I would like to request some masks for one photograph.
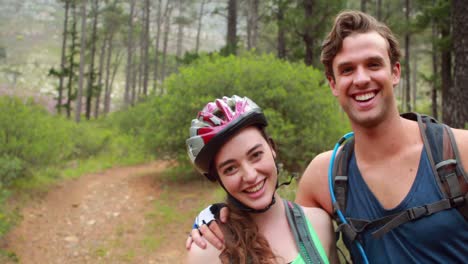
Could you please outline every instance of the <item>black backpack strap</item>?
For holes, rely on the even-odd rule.
[[[295,203],[285,200],[283,200],[288,221],[300,253],[303,259],[307,263],[324,263],[316,247],[310,234],[304,213],[301,207]]]
[[[428,158],[440,190],[444,195],[446,199],[449,199],[452,207],[456,207],[468,222],[468,173],[464,170],[456,143],[451,128],[444,124],[442,124],[432,117],[425,115],[420,115],[416,113],[404,113],[401,117],[417,121],[420,128],[421,134]]]
[[[415,113],[403,113],[402,117],[417,122],[420,130],[423,143],[434,174],[440,190],[446,196],[442,200],[429,204],[408,209],[401,212],[370,221],[368,220],[346,218],[349,224],[342,224],[336,216],[339,225],[337,231],[342,232],[344,237],[350,241],[358,239],[360,233],[366,230],[378,227],[372,234],[374,238],[378,238],[402,224],[445,210],[453,208],[457,208],[468,222],[468,176],[461,163],[459,156],[459,152],[454,139],[453,133],[449,127],[443,124],[438,123],[436,119],[426,115],[422,115]],[[348,175],[347,166],[353,150],[354,142],[350,141],[345,144],[337,155],[333,169],[334,185],[334,190],[337,201],[334,205],[335,213],[338,209],[343,211],[346,207],[346,199]]]
[[[451,128],[443,124],[427,123],[427,127],[426,132],[429,143],[426,149],[432,153],[433,161],[433,166],[435,171],[436,179],[442,192],[447,200],[448,198],[451,205],[456,208],[464,217],[468,222],[468,177],[467,173],[464,169],[460,159],[459,152]]]
[[[338,204],[334,205],[335,211],[338,209],[343,211],[346,207],[346,196],[348,188],[348,164],[354,150],[354,139],[352,138],[345,143],[336,156],[333,168],[332,175],[333,175],[334,191],[337,203]]]
[[[336,155],[334,165],[332,170],[333,182],[333,190],[337,201],[333,204],[334,212],[334,218],[338,225],[337,232],[341,232],[346,240],[351,242],[355,240],[359,234],[352,224],[346,223],[341,222],[337,214],[338,211],[345,212],[347,203],[346,202],[348,186],[348,164],[354,150],[354,139],[352,138],[344,144]],[[343,142],[339,142],[340,144]]]
[[[376,220],[377,221],[381,220],[381,223],[385,223],[384,225],[372,233],[373,238],[379,238],[386,233],[397,227],[402,224],[422,218],[444,210],[453,208],[448,199],[442,199],[442,200],[429,204],[422,206],[414,207],[398,213]],[[369,228],[375,226],[377,225],[369,225]],[[374,223],[375,221],[371,222]]]

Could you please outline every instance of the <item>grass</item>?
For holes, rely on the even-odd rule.
[[[100,247],[94,250],[94,255],[97,257],[101,257],[101,258],[106,256],[107,254],[107,250],[104,248],[102,247]]]
[[[19,260],[15,253],[10,251],[2,250],[0,250],[0,263],[18,263],[19,261]]]
[[[34,170],[31,176],[19,178],[7,189],[0,186],[0,240],[14,225],[20,221],[21,217],[19,213],[19,209],[30,200],[45,195],[50,188],[61,180],[69,178],[76,178],[84,174],[102,171],[117,165],[121,166],[137,164],[147,161],[153,157],[144,157],[143,155],[137,154],[117,157],[108,153],[103,153],[99,155],[91,157],[87,159],[74,161],[64,166],[64,168],[58,167],[47,167]],[[6,251],[0,248],[0,263],[11,261],[15,262],[16,256],[13,252]],[[104,254],[102,249],[98,248],[96,252],[97,256]]]
[[[75,160],[62,167],[50,167],[38,169],[34,172],[33,176],[24,178],[20,178],[14,182],[12,189],[16,195],[24,196],[31,192],[35,194],[47,191],[51,185],[55,184],[63,179],[76,178],[85,174],[98,172],[117,166],[122,166],[133,165],[143,163],[153,158],[151,157],[145,157],[142,155],[132,155],[125,157],[116,158],[103,152],[101,155],[90,157],[88,159],[80,160]]]
[[[154,209],[145,216],[149,224],[147,227],[147,236],[141,242],[147,249],[152,251],[160,249],[163,245],[163,242],[168,240],[172,234],[166,230],[179,230],[182,228],[188,233],[195,217],[201,210],[211,203],[224,200],[224,190],[204,180],[194,181],[180,181],[163,179],[161,183],[163,190],[158,199],[154,203]]]

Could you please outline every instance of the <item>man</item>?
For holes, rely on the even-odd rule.
[[[417,123],[400,117],[394,95],[394,88],[399,84],[401,71],[399,45],[389,28],[368,15],[355,11],[347,11],[338,15],[333,26],[322,47],[321,61],[325,66],[327,78],[332,92],[349,118],[354,135],[354,151],[348,166],[348,187],[346,217],[373,220],[440,200],[443,196],[438,187],[422,141]],[[400,225],[379,238],[372,237],[371,230],[364,232],[359,239],[370,263],[464,263],[468,254],[468,223],[456,209],[450,209]],[[333,215],[333,208],[328,187],[328,167],[332,157],[332,151],[320,154],[313,159],[302,176],[295,201],[304,206],[320,207]],[[468,164],[468,131],[456,129],[452,129],[458,148],[462,164]],[[200,230],[208,240],[222,245],[221,240],[212,239],[214,235],[207,231],[208,227],[202,226]],[[348,245],[354,262],[359,262],[363,260],[355,246]],[[192,232],[195,239],[199,239],[197,232]],[[227,217],[222,214],[222,221]]]

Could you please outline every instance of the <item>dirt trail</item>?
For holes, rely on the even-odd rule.
[[[211,191],[201,191],[205,188],[213,188],[197,182],[187,183],[176,183],[160,180],[160,174],[169,164],[164,162],[155,162],[150,164],[128,167],[111,169],[101,173],[85,175],[78,179],[66,181],[53,188],[45,197],[32,202],[22,209],[23,220],[6,237],[7,248],[16,254],[21,263],[176,263],[182,263],[186,234],[194,215],[204,200],[210,200]],[[159,204],[162,210],[155,210]]]

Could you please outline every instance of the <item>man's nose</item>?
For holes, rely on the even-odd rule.
[[[369,83],[370,79],[369,72],[362,67],[358,67],[356,70],[353,81],[353,84],[358,87],[363,87],[365,86]]]

